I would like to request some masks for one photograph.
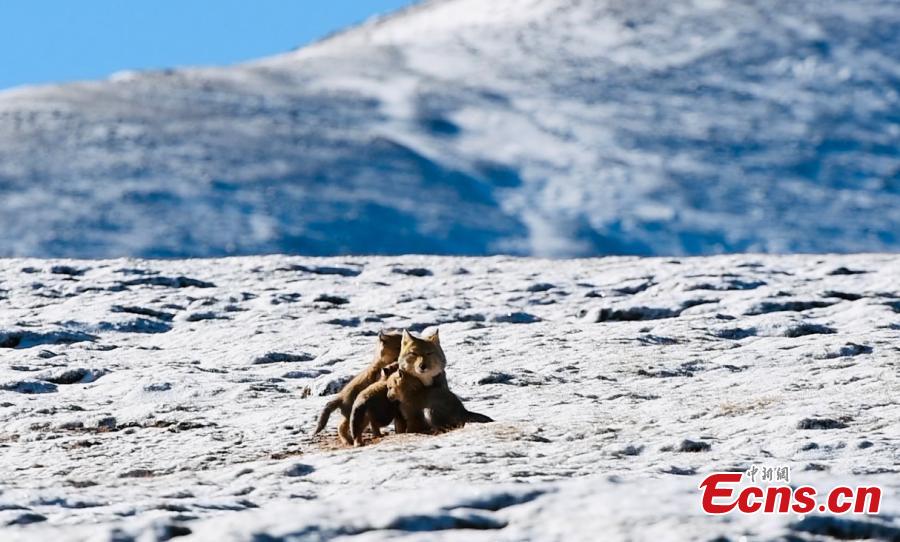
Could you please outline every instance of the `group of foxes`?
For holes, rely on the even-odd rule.
[[[338,432],[340,439],[347,445],[363,446],[363,432],[368,425],[374,437],[381,437],[381,428],[393,422],[396,433],[437,433],[460,427],[469,422],[484,423],[494,421],[487,416],[466,410],[462,402],[449,388],[445,374],[446,358],[441,347],[437,330],[427,337],[417,337],[405,330],[401,332],[380,332],[374,358],[370,365],[344,386],[335,399],[328,402],[319,417],[314,436],[325,427],[332,412],[339,408],[343,416]]]

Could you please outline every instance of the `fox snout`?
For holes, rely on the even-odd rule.
[[[428,364],[427,362],[423,360],[418,363],[416,368],[419,373],[426,373],[428,370]]]

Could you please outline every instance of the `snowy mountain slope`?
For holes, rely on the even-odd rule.
[[[162,540],[191,533],[187,540],[324,540],[358,534],[360,540],[597,540],[598,534],[633,540],[757,539],[828,540],[827,536],[897,539],[900,513],[900,385],[897,368],[900,321],[900,256],[858,256],[725,256],[676,260],[619,258],[554,261],[515,258],[365,257],[318,259],[281,256],[179,261],[115,260],[90,261],[2,260],[0,269],[0,536],[4,540]],[[314,440],[309,436],[328,395],[367,361],[378,329],[396,327],[419,329],[440,325],[451,386],[470,407],[497,420],[437,436],[392,435],[358,450],[337,445],[336,420]],[[794,484],[813,484],[822,492],[840,483],[881,485],[885,494],[881,516],[705,516],[696,484],[708,473],[755,465],[790,465]]]
[[[288,54],[228,68],[118,74],[108,81],[12,90],[0,93],[0,254],[42,256],[198,256],[281,252],[317,255],[354,253],[533,254],[550,256],[588,254],[700,254],[727,251],[892,251],[900,248],[900,62],[900,5],[890,0],[815,2],[687,0],[637,2],[562,0],[447,0],[427,3]]]

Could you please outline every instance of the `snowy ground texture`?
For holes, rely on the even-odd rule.
[[[354,536],[360,540],[714,540],[821,540],[858,537],[900,538],[900,342],[900,256],[852,256],[738,256],[678,259],[613,258],[559,261],[508,258],[366,257],[319,259],[275,256],[216,260],[0,261],[0,539],[15,540],[236,540],[243,541],[322,540]],[[378,329],[401,327],[421,330],[438,325],[449,362],[449,383],[469,407],[498,420],[437,436],[392,435],[359,450],[338,445],[334,417],[326,433],[311,439],[314,420],[332,392],[368,361]],[[754,465],[789,465],[794,484],[814,484],[822,491],[839,483],[880,485],[885,488],[884,514],[874,517],[707,517],[700,511],[697,484],[704,474]]]
[[[0,255],[58,257],[183,257],[275,253],[316,255],[418,253],[472,255],[506,253],[544,256],[702,254],[725,252],[885,252],[900,250],[900,3],[895,0],[645,0],[438,0],[368,23],[298,51],[237,66],[118,74],[106,81],[10,90],[0,93]]]

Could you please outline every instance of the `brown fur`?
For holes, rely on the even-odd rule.
[[[467,422],[482,423],[493,422],[491,418],[485,415],[468,411],[459,397],[452,392],[446,384],[446,379],[442,376],[443,386],[433,386],[428,389],[428,399],[424,413],[426,420],[434,430],[443,431],[463,427]]]
[[[379,381],[370,385],[357,396],[352,408],[350,418],[351,437],[356,446],[364,445],[362,435],[366,425],[370,426],[373,436],[377,437],[381,436],[380,429],[395,421],[400,415],[397,403],[388,399],[388,393],[387,383],[388,377],[399,369],[396,363],[382,369],[382,376]]]
[[[466,409],[459,397],[449,390],[444,373],[435,377],[432,386],[427,387],[416,377],[401,369],[387,380],[387,399],[399,402],[399,410],[406,423],[407,432],[428,433],[440,432],[462,427],[468,422],[484,423],[494,421],[485,415],[471,412]]]
[[[396,362],[401,349],[402,337],[399,333],[380,332],[378,339],[378,344],[373,360],[365,370],[357,375],[348,383],[344,386],[335,399],[328,402],[319,417],[317,427],[313,434],[318,434],[326,425],[331,413],[335,410],[340,409],[343,416],[338,432],[341,439],[346,445],[352,445],[353,441],[350,428],[350,418],[355,400],[360,393],[381,378],[383,368]]]
[[[432,386],[435,377],[444,373],[446,366],[446,358],[440,344],[438,332],[436,331],[428,337],[423,338],[415,337],[405,330],[403,330],[401,344],[398,360],[401,369],[417,378],[426,386]]]
[[[406,425],[404,432],[415,433],[431,433],[431,428],[425,418],[424,411],[427,401],[427,389],[419,379],[411,375],[401,368],[386,381],[387,395],[388,400],[399,403],[399,411]],[[402,431],[397,429],[398,433]]]
[[[441,347],[437,329],[430,337],[417,338],[404,329],[399,357],[400,370],[391,377],[388,382],[389,392],[387,397],[400,402],[400,411],[406,422],[408,431],[422,433],[448,430],[464,426],[466,422],[485,423],[493,421],[490,417],[466,410],[460,398],[450,391],[446,377],[446,357]]]

